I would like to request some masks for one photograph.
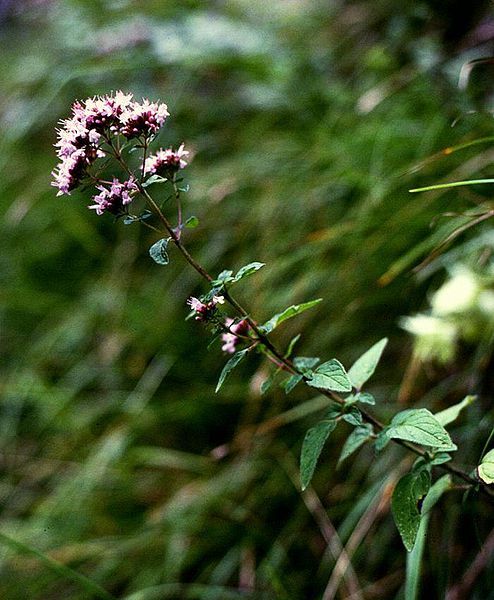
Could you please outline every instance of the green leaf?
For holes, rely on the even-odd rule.
[[[387,429],[386,434],[390,439],[399,439],[409,441],[418,444],[435,448],[439,450],[450,451],[456,450],[457,446],[453,443],[448,433],[429,410],[423,408],[419,409],[409,409],[401,412],[396,415]]]
[[[354,387],[359,391],[362,387],[373,374],[380,359],[383,351],[388,341],[388,338],[384,338],[375,344],[356,361],[348,372],[349,379]]]
[[[407,556],[405,590],[405,600],[417,600],[419,597],[419,585],[421,565],[423,553],[425,546],[426,536],[430,515],[430,511],[440,498],[444,492],[451,488],[452,483],[451,476],[448,474],[442,477],[432,485],[426,497],[422,506],[422,516],[415,543],[411,551]]]
[[[375,401],[374,397],[370,394],[365,392],[359,392],[350,395],[345,398],[345,405],[350,406],[359,402],[366,404],[375,405]]]
[[[301,304],[290,306],[282,312],[275,315],[265,323],[258,328],[262,333],[267,334],[271,333],[276,327],[286,320],[291,318],[318,304],[323,299],[318,299]]]
[[[265,263],[257,262],[253,262],[244,266],[238,271],[233,280],[233,282],[238,282],[243,278],[248,276],[254,273],[260,269],[265,266]]]
[[[474,402],[478,397],[473,395],[468,395],[459,403],[444,410],[439,412],[434,415],[438,422],[443,426],[445,426],[456,420],[462,410]]]
[[[229,283],[233,281],[233,271],[231,270],[223,270],[218,276],[212,283],[213,286],[223,286],[224,284]]]
[[[443,464],[452,460],[452,459],[451,455],[445,452],[439,452],[433,456],[430,461],[431,466],[432,465],[439,465]]]
[[[293,362],[294,366],[304,374],[310,372],[312,368],[318,364],[320,360],[318,357],[305,357],[299,356],[301,357],[294,357]]]
[[[351,391],[352,387],[347,374],[342,364],[336,359],[332,359],[320,365],[313,372],[310,378],[307,382],[309,386],[328,390],[346,392]]]
[[[343,420],[354,426],[359,426],[363,424],[362,414],[358,408],[354,406],[352,406],[349,411],[342,415]]]
[[[442,184],[438,184],[414,189],[410,189],[409,192],[413,193],[444,189],[463,186],[491,183],[494,183],[494,179],[481,179],[477,180],[469,180],[453,182]]]
[[[261,395],[264,395],[272,386],[278,373],[278,370],[269,375],[262,383],[260,387],[260,391]]]
[[[377,453],[381,452],[388,444],[391,441],[387,434],[388,430],[388,428],[384,429],[378,433],[375,442],[375,449]]]
[[[357,401],[366,404],[371,405],[375,405],[376,403],[374,396],[372,394],[365,392],[360,392],[355,395],[356,402]]]
[[[167,251],[167,248],[170,238],[162,238],[152,245],[149,249],[149,254],[154,261],[158,264],[162,265],[166,265],[169,263],[169,259]]]
[[[305,490],[311,481],[318,460],[325,443],[329,435],[335,428],[337,424],[335,420],[323,420],[307,431],[303,442],[300,461],[300,471],[301,489]]]
[[[158,183],[163,183],[167,181],[167,179],[158,175],[154,174],[156,175],[151,175],[142,185],[143,189],[153,184]]]
[[[192,229],[197,227],[199,224],[199,220],[196,216],[192,216],[188,218],[185,223],[185,227],[188,228]]]
[[[286,352],[284,356],[286,358],[290,358],[291,355],[295,346],[299,340],[301,336],[301,334],[297,334],[297,335],[293,337],[289,344]]]
[[[232,370],[244,359],[250,348],[247,348],[242,350],[235,353],[228,361],[225,365],[220,375],[215,391],[216,394],[222,386],[225,380]]]
[[[287,395],[290,393],[303,378],[303,376],[301,375],[294,374],[282,382],[281,385]]]
[[[481,464],[477,468],[478,478],[479,476],[480,480],[487,484],[494,484],[494,449],[488,452],[483,458]]]
[[[391,506],[394,520],[406,549],[410,552],[414,546],[421,520],[421,504],[430,487],[430,474],[427,470],[423,469],[417,472],[411,472],[401,478],[397,484],[393,493]]]
[[[345,442],[338,461],[338,465],[339,465],[359,448],[367,441],[371,439],[373,434],[373,429],[371,425],[367,424],[356,427]]]

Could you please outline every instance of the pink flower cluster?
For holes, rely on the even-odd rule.
[[[241,340],[240,336],[244,336],[248,335],[250,328],[249,323],[245,319],[235,323],[233,319],[227,318],[224,325],[229,329],[229,333],[223,333],[221,338],[224,343],[221,349],[225,352],[233,354],[236,350],[236,347]]]
[[[190,297],[187,301],[187,303],[190,307],[192,311],[194,311],[196,320],[205,322],[209,321],[216,311],[217,304],[224,304],[225,301],[223,296],[213,296],[212,300],[206,303],[204,303],[200,300],[194,297]]]
[[[142,136],[148,137],[156,134],[163,124],[169,113],[167,109],[167,105],[162,103],[152,103],[147,100],[143,100],[142,104],[135,102],[130,103],[128,107],[123,112],[120,118],[122,124],[121,133],[129,139]]]
[[[125,206],[132,202],[131,192],[138,191],[138,187],[135,182],[135,178],[131,176],[128,180],[122,183],[115,177],[109,190],[103,186],[97,186],[101,193],[93,197],[95,204],[89,206],[90,209],[94,209],[98,215],[108,212],[117,216],[125,213]]]
[[[101,142],[107,140],[111,134],[123,134],[127,139],[138,138],[150,138],[155,135],[169,114],[165,103],[154,103],[144,100],[140,103],[132,100],[132,95],[118,91],[113,95],[98,96],[73,103],[71,117],[60,122],[61,126],[57,131],[58,139],[55,145],[60,162],[52,173],[54,179],[52,185],[58,188],[58,195],[68,194],[78,186],[87,174],[88,167],[98,158],[106,156],[101,147]]]
[[[177,151],[170,148],[164,150],[160,148],[160,150],[155,154],[147,158],[144,165],[144,172],[147,174],[154,174],[167,176],[176,172],[186,167],[187,163],[183,158],[190,153],[184,149],[184,144],[181,144]]]

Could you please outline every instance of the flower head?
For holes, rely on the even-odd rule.
[[[85,150],[79,149],[64,157],[52,173],[54,179],[52,185],[59,189],[57,196],[64,194],[70,195],[70,192],[78,186],[86,174],[86,170],[91,161]]]
[[[88,128],[103,132],[106,128],[118,132],[121,126],[121,116],[125,110],[129,108],[132,103],[132,94],[125,94],[121,91],[117,91],[114,96],[111,95],[99,96],[92,98],[88,98],[84,103],[79,105],[78,109],[78,113]]]
[[[185,167],[188,163],[183,159],[190,153],[184,149],[184,144],[181,144],[179,148],[175,152],[172,148],[164,149],[166,150],[161,149],[155,154],[148,157],[145,162],[144,171],[147,174],[168,175],[172,174]]]
[[[121,133],[129,139],[143,136],[148,137],[156,134],[163,124],[169,113],[167,109],[167,105],[163,103],[152,103],[148,100],[144,99],[142,103],[132,102],[125,108],[120,116],[121,128]]]
[[[246,319],[236,322],[230,318],[225,319],[225,326],[228,328],[229,332],[221,334],[221,338],[224,343],[221,349],[225,352],[234,354],[237,344],[242,340],[240,336],[244,336],[248,335],[250,328],[249,324]]]
[[[124,207],[132,201],[131,193],[139,189],[135,182],[135,178],[131,176],[126,182],[122,183],[115,177],[109,189],[103,186],[97,186],[101,193],[93,197],[94,204],[89,206],[90,209],[94,209],[98,215],[108,212],[115,215],[120,215],[126,212]]]
[[[205,303],[198,299],[194,297],[190,297],[187,301],[187,303],[195,314],[195,319],[201,321],[205,322],[209,321],[216,312],[217,308],[216,309],[217,304],[223,304],[225,301],[223,296],[213,296],[212,300]]]

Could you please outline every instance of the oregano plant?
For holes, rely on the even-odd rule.
[[[318,298],[283,308],[264,322],[260,322],[235,297],[232,290],[239,281],[254,275],[266,265],[257,261],[232,269],[223,269],[213,276],[191,255],[186,246],[186,230],[199,226],[199,219],[183,207],[183,197],[188,188],[183,184],[182,173],[187,166],[188,152],[182,144],[175,148],[153,148],[155,138],[169,116],[165,103],[133,100],[133,95],[120,92],[73,103],[71,116],[61,122],[56,145],[59,163],[53,174],[53,184],[58,190],[58,195],[69,195],[77,189],[91,196],[88,207],[100,216],[109,216],[127,226],[141,225],[153,231],[156,237],[149,250],[150,257],[160,266],[165,266],[175,257],[171,254],[174,248],[205,283],[204,293],[199,297],[184,299],[194,319],[210,329],[213,339],[218,340],[228,358],[220,372],[216,392],[220,390],[233,370],[255,353],[264,357],[273,368],[272,374],[263,384],[261,392],[266,393],[275,383],[289,395],[297,385],[305,385],[327,399],[324,416],[310,427],[301,443],[300,470],[300,487],[302,491],[309,487],[327,440],[342,422],[352,428],[342,447],[335,469],[365,444],[372,444],[376,453],[384,452],[389,444],[398,445],[417,458],[411,470],[402,474],[394,489],[391,505],[393,517],[406,549],[418,561],[422,551],[416,544],[427,523],[429,512],[439,498],[458,479],[470,489],[478,491],[494,502],[494,460],[493,451],[486,452],[474,473],[457,467],[452,460],[457,445],[446,428],[476,399],[469,395],[454,406],[435,414],[425,407],[400,410],[386,423],[381,422],[368,407],[378,406],[377,398],[366,389],[369,380],[378,373],[380,360],[385,360],[387,338],[378,340],[348,368],[337,358],[294,356],[298,335],[282,350],[271,335],[288,320],[316,307],[322,300]],[[436,475],[437,469],[446,472],[439,479]]]

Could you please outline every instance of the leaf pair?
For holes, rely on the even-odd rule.
[[[363,386],[373,374],[381,357],[383,351],[387,343],[387,338],[384,338],[374,345],[355,362],[347,373],[341,363],[336,359],[332,359],[322,364],[312,373],[308,383],[310,386],[331,391],[340,392],[349,392],[354,388],[359,392]]]

